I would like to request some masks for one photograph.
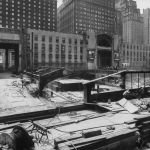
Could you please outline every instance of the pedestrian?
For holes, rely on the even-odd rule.
[[[23,87],[23,83],[24,85],[23,81],[24,83],[23,78],[23,73],[20,73],[21,82],[22,84],[22,89]]]

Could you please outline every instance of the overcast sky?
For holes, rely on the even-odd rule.
[[[58,4],[59,7],[62,2],[62,0],[57,0]]]
[[[146,8],[150,8],[150,0],[136,0],[137,2],[138,9],[139,7],[141,10]],[[58,7],[62,2],[62,0],[58,0]]]
[[[136,0],[137,2],[138,9],[139,7],[141,10],[146,8],[150,8],[150,0]]]

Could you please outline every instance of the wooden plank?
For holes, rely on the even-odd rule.
[[[134,136],[135,136],[135,132],[139,130],[136,128],[134,129],[126,129],[122,130],[119,132],[115,132],[110,135],[107,136],[107,139],[108,143],[112,143],[116,142],[120,140],[122,140],[126,138],[128,138]]]
[[[32,72],[24,72],[25,74],[31,77],[39,80],[40,75],[31,73]]]
[[[97,129],[92,129],[86,130],[82,132],[82,136],[85,138],[87,138],[95,136],[101,135],[102,133],[101,129],[99,129],[95,128]]]
[[[58,145],[57,150],[70,150],[69,146],[68,146],[64,144],[59,146]]]
[[[142,116],[136,117],[133,119],[140,121],[146,121],[150,120],[150,115],[146,115],[148,116]]]
[[[75,146],[76,149],[88,150],[92,150],[96,148],[100,148],[103,144],[104,146],[105,141],[99,142],[101,141],[94,141],[96,142],[92,142],[85,144]],[[68,146],[70,147],[70,150],[75,150],[73,146],[72,145]]]
[[[110,111],[109,113],[105,113],[94,116],[92,116],[90,117],[77,120],[71,120],[58,123],[52,124],[46,127],[48,129],[52,128],[53,127],[57,127],[66,125],[74,123],[78,123],[82,121],[88,120],[101,117],[106,116],[108,114],[110,114]]]
[[[82,138],[82,135],[81,134],[77,134],[75,135],[69,136],[61,138],[55,138],[54,140],[54,144],[57,145],[64,142],[74,140],[81,138]]]
[[[72,111],[83,110],[85,109],[85,105],[81,104],[69,104],[71,105],[67,105],[60,107],[62,108],[58,108],[58,107],[40,111],[28,112],[20,114],[7,115],[3,116],[0,117],[0,123],[9,123],[7,124],[19,122],[24,122],[32,120],[32,121],[36,120],[40,120],[50,118],[55,116],[56,114],[57,116],[58,109],[60,109],[59,113],[66,113]],[[50,129],[51,127],[51,126],[49,127]],[[55,125],[51,125],[53,126]]]
[[[112,138],[116,136],[118,136],[122,135],[120,136],[128,134],[133,133],[139,130],[138,128],[130,129],[127,128],[116,132],[114,132],[106,137],[108,138],[106,139]]]
[[[139,112],[138,111],[138,107],[134,105],[128,100],[124,98],[117,102],[117,104],[118,104],[124,108],[126,110],[131,113]]]
[[[141,124],[146,125],[148,124],[149,126],[150,122],[150,121],[146,121]]]
[[[126,70],[122,70],[124,71],[119,71],[119,72],[112,74],[102,77],[92,80],[88,82],[83,83],[83,85],[91,84],[100,80],[102,80],[112,76],[120,74],[124,72],[126,72]]]
[[[63,150],[60,148],[66,145],[68,145],[69,148],[70,146],[70,150],[74,150],[74,146],[77,149],[90,149],[90,147],[93,148],[91,147],[97,146],[99,148],[104,146],[108,146],[106,145],[111,144],[117,142],[121,140],[128,139],[129,137],[133,137],[135,136],[135,132],[139,129],[130,130],[128,129],[126,130],[125,130],[118,132],[115,133],[105,137],[103,134],[103,136],[98,136],[90,138],[85,139],[83,138],[79,138],[81,139],[74,140],[59,144],[59,146],[57,146],[61,149],[59,150]],[[102,137],[104,136],[104,140],[103,138],[101,139],[98,137]]]
[[[142,134],[150,133],[150,128],[148,128],[143,130],[142,129]]]
[[[134,124],[138,121],[136,120],[133,120],[124,122],[126,124],[130,124],[128,125],[133,124]]]
[[[74,145],[75,146],[82,145],[94,142],[99,141],[99,142],[107,140],[105,139],[107,138],[103,135],[99,135],[101,136],[97,136],[89,138],[81,138],[74,140],[69,141],[59,144],[59,147],[61,145],[65,145],[63,144],[70,146]]]
[[[124,71],[127,73],[125,74],[136,73],[150,73],[150,71],[141,71],[131,70],[133,71],[130,70],[128,71]]]

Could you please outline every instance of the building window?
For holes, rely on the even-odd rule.
[[[62,38],[62,43],[65,43],[65,38]]]
[[[80,53],[83,54],[83,47],[80,47]]]
[[[59,45],[56,45],[56,53],[59,53]]]
[[[41,46],[42,52],[46,53],[45,52],[45,45],[46,44],[42,43],[42,48]]]
[[[34,53],[34,68],[37,68],[38,66],[38,53]]]
[[[76,46],[77,42],[77,39],[75,39],[74,43]]]
[[[61,53],[65,53],[65,45],[61,45]]]
[[[53,58],[52,54],[49,54],[49,61],[50,65],[52,62],[52,58]]]
[[[72,60],[70,59],[72,59],[72,55],[68,55],[68,59]]]
[[[45,42],[45,36],[43,34],[42,39],[42,41]]]
[[[68,52],[70,55],[72,51],[72,47],[70,45],[68,48]]]
[[[52,44],[49,44],[49,53],[52,53]]]
[[[49,42],[52,42],[52,37],[50,35],[49,40]]]
[[[84,44],[83,43],[83,40],[80,40],[80,45]]]
[[[59,43],[59,37],[56,37],[56,43]]]
[[[72,42],[71,38],[69,38],[68,43],[71,44]]]
[[[76,62],[77,60],[77,55],[74,55],[74,58]]]
[[[38,43],[35,43],[34,46],[34,51],[37,52],[38,52]]]
[[[42,53],[42,66],[45,66],[45,53]]]
[[[61,57],[63,59],[65,59],[65,54],[62,54]]]
[[[57,54],[55,55],[57,60],[59,59],[59,54]]]
[[[74,49],[74,53],[77,54],[77,47],[75,45]]]
[[[38,41],[38,35],[34,35],[34,40],[37,41]]]

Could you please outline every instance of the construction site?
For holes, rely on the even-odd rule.
[[[148,150],[150,147],[150,95],[150,71],[131,71],[123,70],[118,72],[104,73],[100,74],[99,72],[94,73],[85,71],[81,72],[73,72],[66,70],[63,68],[48,68],[46,69],[42,69],[35,72],[23,72],[18,75],[7,73],[0,73],[0,149],[17,150]]]

